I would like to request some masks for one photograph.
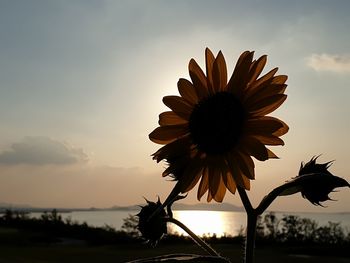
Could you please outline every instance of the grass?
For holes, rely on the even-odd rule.
[[[156,248],[149,248],[140,244],[132,245],[97,246],[77,245],[61,246],[63,245],[44,245],[12,246],[0,246],[0,262],[5,263],[9,262],[14,263],[40,263],[53,262],[75,263],[82,262],[86,263],[99,262],[121,262],[160,255],[174,253],[191,253],[202,254],[202,251],[194,245],[161,245]],[[273,262],[294,263],[324,263],[328,262],[337,263],[342,263],[349,262],[349,257],[308,256],[297,254],[292,254],[293,249],[272,247],[274,248],[262,248],[256,250],[256,263],[264,262],[275,263]],[[232,262],[242,262],[242,248],[236,245],[221,244],[213,247],[223,255],[231,259]]]
[[[118,262],[124,262],[137,259],[167,254],[180,253],[186,253],[205,254],[200,248],[191,242],[162,242],[155,248],[150,248],[148,245],[139,243],[126,243],[110,245],[90,245],[83,241],[70,239],[63,239],[63,242],[56,242],[57,240],[48,239],[44,234],[32,231],[25,231],[12,228],[0,228],[0,263],[63,263],[77,263],[82,262],[86,263],[95,262],[99,263]],[[256,251],[256,263],[264,262],[275,263],[273,262],[294,263],[324,263],[328,262],[337,263],[342,263],[349,262],[350,253],[345,254],[337,254],[336,247],[327,247],[328,251],[321,247],[307,248],[294,246],[294,247],[278,245],[270,246],[267,245],[263,246],[258,245]],[[212,246],[220,253],[224,256],[230,258],[232,262],[242,262],[243,248],[243,244],[235,243],[231,244],[225,243],[214,243]],[[332,257],[325,255],[330,253]]]
[[[205,255],[204,251],[187,238],[176,236],[166,236],[155,249],[132,237],[135,229],[135,223],[132,219],[126,230],[133,231],[127,233],[108,228],[99,228],[73,222],[64,222],[55,210],[50,214],[43,214],[42,219],[32,219],[24,215],[9,211],[0,221],[0,263],[62,263],[86,263],[125,262],[137,259],[153,257],[163,255],[180,253]],[[350,242],[338,224],[332,224],[328,227],[314,229],[323,242],[306,242],[301,239],[309,237],[297,231],[299,226],[307,226],[313,223],[293,218],[286,223],[286,229],[280,236],[286,238],[285,242],[269,235],[263,235],[258,239],[255,252],[256,258],[255,263],[267,262],[272,263],[292,263],[296,262],[301,263],[348,263],[350,256]],[[228,258],[233,262],[242,262],[243,256],[243,239],[241,235],[236,237],[207,238],[208,243],[223,256]],[[263,229],[272,229],[271,224]],[[270,223],[269,219],[263,222]]]

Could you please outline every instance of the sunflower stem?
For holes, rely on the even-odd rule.
[[[149,221],[156,215],[161,211],[167,206],[176,200],[176,197],[177,199],[180,192],[179,187],[179,183],[177,183],[167,198],[161,206],[160,206],[149,216],[148,221]]]
[[[261,215],[271,204],[283,191],[295,185],[295,183],[293,182],[289,182],[277,187],[271,191],[268,195],[265,196],[257,207],[256,210],[257,214]]]
[[[184,230],[198,245],[208,253],[213,256],[221,257],[219,253],[218,253],[212,248],[207,244],[193,232],[186,226],[182,223],[174,218],[167,217],[166,216],[165,221],[170,222],[178,226]]]
[[[284,195],[288,195],[296,193],[300,191],[300,189],[299,189],[304,181],[310,180],[310,177],[312,177],[316,174],[312,173],[308,173],[310,174],[306,174],[301,178],[300,176],[299,180],[293,180],[285,183],[273,189],[269,194],[265,196],[255,210],[259,216],[260,215],[272,204],[272,203],[276,198],[280,196],[283,192],[294,188],[294,189],[295,190],[288,194],[284,194]]]
[[[246,189],[240,188],[242,187],[237,187],[242,202],[247,214],[247,229],[246,233],[245,252],[245,257],[244,262],[247,263],[253,263],[254,261],[254,253],[255,243],[256,233],[256,229],[258,214],[254,208],[253,207],[245,190]]]
[[[254,212],[254,208],[253,208],[248,196],[244,188],[240,187],[237,187],[237,189],[239,193],[241,199],[244,207],[247,213],[251,213]]]
[[[253,263],[254,261],[254,256],[255,242],[256,234],[257,216],[259,216],[255,213],[247,213],[247,230],[245,248],[245,263]]]

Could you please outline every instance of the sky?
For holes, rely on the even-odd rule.
[[[162,102],[162,96],[178,94],[176,85],[179,78],[189,78],[188,63],[192,57],[204,68],[204,51],[207,46],[215,53],[222,51],[226,59],[230,76],[239,55],[246,50],[254,50],[256,58],[265,54],[269,55],[266,71],[279,66],[278,73],[288,75],[287,101],[271,115],[283,119],[291,129],[283,138],[286,144],[272,149],[281,159],[262,162],[256,161],[256,178],[248,194],[255,206],[272,189],[297,175],[301,162],[320,154],[319,162],[335,161],[329,171],[350,181],[349,153],[350,115],[349,101],[350,97],[350,18],[348,14],[350,2],[318,0],[298,1],[277,0],[233,1],[152,1],[146,0],[111,1],[105,0],[41,1],[0,0],[0,203],[25,204],[40,207],[103,207],[144,203],[144,198],[155,200],[159,196],[163,201],[175,183],[160,176],[166,164],[153,162],[151,156],[160,146],[148,140],[148,135],[158,124],[158,114],[167,109]],[[315,207],[298,194],[279,198],[269,209],[287,211],[330,212],[350,211],[350,188],[343,188],[330,196],[338,201],[325,203],[327,208]],[[239,196],[228,193],[223,201],[241,206]],[[195,187],[183,202],[197,203]]]

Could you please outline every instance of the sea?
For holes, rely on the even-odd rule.
[[[215,235],[219,237],[225,235],[235,236],[243,231],[246,225],[246,216],[245,212],[214,211],[194,210],[178,210],[174,212],[174,217],[180,221],[193,231],[196,234],[201,236],[205,235],[210,236]],[[81,223],[85,222],[89,225],[99,227],[108,226],[120,230],[125,218],[129,217],[131,215],[136,215],[138,211],[129,210],[127,211],[117,211],[101,210],[99,211],[74,211],[60,214],[63,219],[68,219]],[[329,222],[340,223],[346,233],[350,233],[350,213],[306,213],[276,212],[275,214],[277,218],[281,218],[286,215],[294,215],[303,218],[308,218],[316,221],[319,226],[327,225]],[[168,232],[187,235],[183,231],[183,230],[170,223],[168,225]],[[39,217],[42,213],[31,213],[30,215],[34,217]]]

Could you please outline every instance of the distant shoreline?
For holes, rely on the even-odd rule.
[[[10,210],[29,213],[39,213],[50,212],[55,209],[60,213],[82,212],[101,211],[138,211],[142,205],[120,206],[115,206],[108,208],[97,208],[93,207],[89,208],[43,208],[37,207],[25,206],[6,204],[0,204],[0,214],[3,214],[6,210]],[[172,205],[174,211],[184,210],[207,211],[215,211],[240,212],[244,212],[244,208],[230,204],[226,203],[216,204],[208,204],[204,203],[196,204],[185,204],[180,203]],[[318,213],[326,214],[324,213],[335,214],[349,214],[350,211],[334,212],[327,212],[326,210],[323,212],[310,212],[306,211],[302,212],[298,211],[272,211],[278,213]]]

